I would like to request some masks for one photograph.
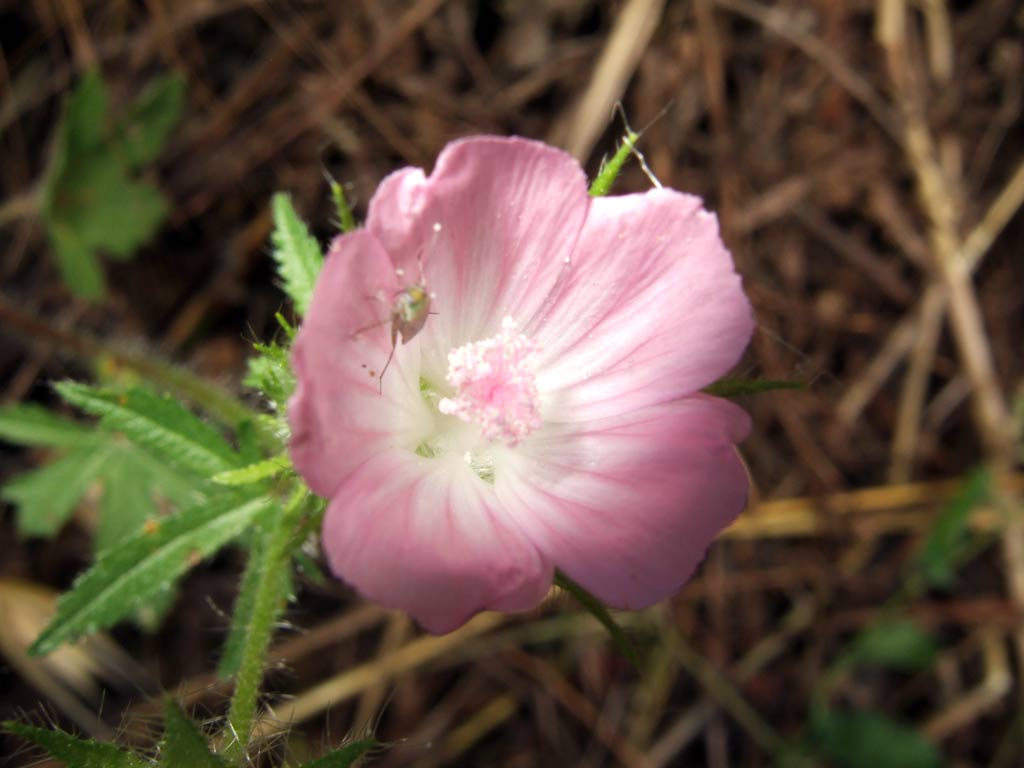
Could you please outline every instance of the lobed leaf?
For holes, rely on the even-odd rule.
[[[67,402],[91,414],[102,417],[104,427],[124,433],[132,441],[151,450],[159,456],[206,477],[237,467],[239,462],[238,457],[220,434],[189,411],[178,401],[168,397],[162,397],[143,387],[135,387],[122,394],[68,381],[56,384],[56,389]]]
[[[179,120],[185,97],[185,81],[177,73],[161,77],[149,84],[118,125],[118,146],[129,166],[135,168],[155,160],[162,150],[170,133]]]
[[[47,654],[63,642],[110,626],[130,615],[153,597],[169,589],[189,569],[244,533],[274,504],[266,497],[254,499],[236,494],[228,494],[203,502],[145,528],[99,556],[93,566],[76,580],[70,591],[60,599],[56,616],[31,646],[30,653]]]
[[[845,768],[938,768],[942,762],[938,749],[911,727],[879,714],[863,712],[817,710],[811,713],[810,736],[817,749],[836,765]]]
[[[90,444],[95,441],[94,430],[74,420],[56,415],[48,409],[34,404],[18,404],[0,409],[0,438],[16,444],[67,448],[77,447]]]
[[[121,750],[113,744],[81,739],[60,730],[34,727],[11,721],[3,723],[3,729],[37,745],[68,768],[148,768],[149,764],[136,755]]]
[[[320,247],[296,213],[289,197],[283,193],[276,193],[272,200],[272,210],[274,225],[272,236],[273,256],[278,265],[278,271],[283,281],[284,290],[292,301],[298,314],[304,316],[311,300],[315,283],[324,262]]]
[[[90,446],[82,447],[39,469],[22,474],[0,488],[0,496],[17,506],[17,529],[23,536],[52,536],[62,527],[74,510],[80,499],[99,478],[102,469],[110,454],[109,446],[96,443]]]

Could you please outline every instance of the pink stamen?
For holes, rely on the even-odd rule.
[[[542,424],[539,413],[539,397],[532,363],[538,349],[528,338],[515,332],[516,324],[510,316],[502,321],[502,331],[492,338],[464,345],[449,352],[447,380],[457,391],[455,397],[442,399],[438,407],[441,412],[479,425],[484,438],[490,441],[501,441],[513,446]]]

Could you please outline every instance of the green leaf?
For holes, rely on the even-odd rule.
[[[289,197],[283,193],[276,193],[272,200],[272,209],[274,228],[272,235],[273,255],[278,265],[278,271],[284,283],[284,290],[291,299],[298,314],[305,317],[312,296],[315,283],[323,263],[323,258],[318,242],[310,235],[306,226],[296,213]]]
[[[267,548],[265,531],[260,529],[254,538],[232,615],[232,625],[223,649],[217,672],[224,679],[236,674],[240,665],[246,641],[249,634],[260,578],[266,567]],[[281,578],[273,585],[280,611],[284,609],[292,590],[291,568],[280,568]]]
[[[265,460],[254,463],[238,469],[222,472],[212,477],[213,482],[221,485],[234,486],[245,485],[262,481],[284,473],[292,468],[289,456],[285,453]]]
[[[119,160],[109,154],[99,152],[85,156],[69,158],[53,207],[48,210],[47,220],[51,229],[56,227],[73,234],[82,247],[94,251],[101,250],[117,258],[126,259],[154,233],[166,214],[166,203],[156,188],[150,184],[129,178]]]
[[[207,740],[196,725],[173,699],[167,699],[165,706],[164,737],[161,749],[160,764],[162,768],[221,768],[227,764],[210,751]]]
[[[6,484],[0,491],[0,496],[17,506],[17,526],[20,533],[26,536],[52,536],[64,525],[87,490],[98,481],[100,472],[110,453],[106,446],[95,444],[75,450],[58,460],[39,469],[23,474]]]
[[[918,561],[918,565],[928,585],[937,588],[947,588],[953,583],[957,563],[969,538],[969,521],[972,511],[990,499],[991,489],[991,476],[986,469],[982,468],[971,473],[956,494],[943,508],[931,526]]]
[[[938,749],[912,728],[879,714],[860,712],[814,710],[811,717],[810,736],[816,748],[838,766],[845,768],[938,768],[942,761]]]
[[[937,647],[933,638],[914,622],[904,619],[888,618],[880,621],[864,629],[853,641],[847,657],[849,663],[885,667],[908,672],[920,671],[931,666],[937,654]]]
[[[59,730],[34,727],[7,720],[3,725],[3,729],[33,743],[42,748],[54,758],[64,764],[68,768],[148,768],[149,764],[137,756],[119,749],[113,744],[81,739]]]
[[[162,397],[143,387],[135,387],[122,394],[67,381],[56,384],[56,389],[67,402],[87,412],[101,417],[105,427],[123,433],[132,441],[151,450],[157,455],[206,477],[237,467],[237,456],[219,433],[190,412],[178,401],[168,397]]]
[[[99,250],[117,258],[128,258],[154,233],[166,214],[166,203],[155,186],[132,178],[132,167],[154,155],[173,123],[180,108],[181,86],[169,81],[157,84],[129,111],[128,120],[112,125],[108,118],[106,90],[98,71],[86,73],[67,101],[41,188],[39,212],[65,281],[78,294],[94,300],[103,293],[104,281],[97,255]]]
[[[728,398],[751,394],[757,394],[770,391],[783,389],[794,390],[805,389],[806,385],[802,382],[789,380],[752,379],[733,378],[726,377],[702,389],[704,393],[719,397]]]
[[[581,606],[603,625],[608,632],[615,646],[619,651],[635,668],[639,669],[639,660],[632,644],[622,629],[615,621],[604,604],[596,597],[570,579],[567,575],[560,571],[556,571],[554,583],[574,597]]]
[[[329,183],[333,200],[338,214],[340,230],[344,233],[354,230],[357,226],[350,206],[347,200],[343,187],[335,180],[331,179]]]
[[[107,108],[107,94],[105,85],[98,70],[93,69],[85,73],[68,98],[60,130],[68,147],[77,150],[91,150],[100,143],[105,127]]]
[[[60,599],[56,616],[30,648],[32,654],[47,654],[67,640],[108,627],[130,615],[154,596],[170,588],[190,568],[248,530],[263,512],[273,507],[273,502],[266,498],[253,499],[234,494],[215,498],[180,512],[136,533],[116,547],[101,554],[94,565],[76,581],[71,590]]]
[[[603,163],[601,169],[589,188],[589,195],[594,196],[603,196],[607,195],[629,156],[633,151],[639,135],[627,128],[626,134],[611,159]]]
[[[350,742],[342,747],[308,763],[303,764],[300,768],[349,768],[358,759],[366,755],[373,750],[382,746],[374,738],[369,737]]]
[[[74,420],[62,417],[41,406],[29,404],[19,404],[0,409],[0,438],[16,444],[68,448],[89,444],[95,441],[94,430]]]
[[[95,301],[103,295],[105,283],[98,259],[93,252],[71,228],[59,220],[47,220],[44,213],[50,243],[56,254],[59,268],[64,281],[71,290],[80,297]]]
[[[202,501],[204,495],[195,479],[183,475],[165,462],[157,460],[144,450],[113,435],[113,446],[100,472],[103,489],[99,522],[94,547],[100,553],[139,531],[147,522],[158,520],[160,513],[158,501],[162,498],[179,509]]]
[[[178,122],[184,102],[185,82],[180,76],[171,73],[150,83],[117,126],[117,135],[119,147],[129,166],[135,168],[154,161],[160,154],[171,131]]]

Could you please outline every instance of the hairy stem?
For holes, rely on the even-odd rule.
[[[229,739],[224,752],[235,765],[244,765],[270,642],[276,621],[282,606],[279,586],[283,569],[290,567],[290,555],[298,523],[309,493],[303,485],[292,496],[276,518],[266,530],[256,533],[264,537],[263,546],[254,549],[262,558],[249,627],[244,642],[228,717]]]

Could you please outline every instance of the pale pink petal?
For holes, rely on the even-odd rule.
[[[292,359],[298,386],[289,404],[288,417],[292,431],[290,450],[294,465],[317,494],[329,497],[348,473],[376,452],[402,447],[413,450],[433,428],[433,418],[419,393],[418,368],[413,364],[418,353],[415,342],[405,348],[388,369],[381,396],[378,378],[391,350],[389,314],[392,298],[399,289],[390,259],[373,236],[362,229],[335,239],[316,285],[314,296],[294,345]]]
[[[408,612],[428,630],[437,633],[452,631],[480,610],[522,611],[536,606],[544,597],[552,579],[552,567],[506,515],[491,485],[478,478],[460,456],[426,459],[404,451],[377,455],[351,475],[332,498],[324,523],[323,546],[333,572],[367,597],[386,606]]]
[[[731,258],[720,239],[715,217],[703,210],[699,198],[660,188],[641,195],[595,199],[576,247],[572,271],[553,298],[553,307],[522,330],[540,346],[539,385],[548,395],[549,413],[558,420],[581,420],[623,413],[688,395],[720,378],[738,361],[754,328],[752,313]]]
[[[749,418],[740,408],[726,401],[699,395],[621,416],[583,424],[548,425],[513,450],[506,451],[496,465],[496,492],[509,513],[554,566],[611,606],[626,609],[644,608],[672,594],[689,578],[713,538],[740,513],[746,502],[749,482],[734,445],[749,432]]]
[[[425,349],[445,348],[440,359],[426,361],[428,377],[443,379],[447,349],[496,334],[505,315],[524,321],[539,312],[567,265],[590,204],[584,175],[576,162],[566,152],[526,139],[485,137],[456,141],[445,148],[429,178],[417,169],[405,169],[385,178],[372,199],[366,224],[410,280],[417,279],[422,267],[428,289],[435,295],[432,315],[423,331],[426,338],[444,342],[425,344]]]

